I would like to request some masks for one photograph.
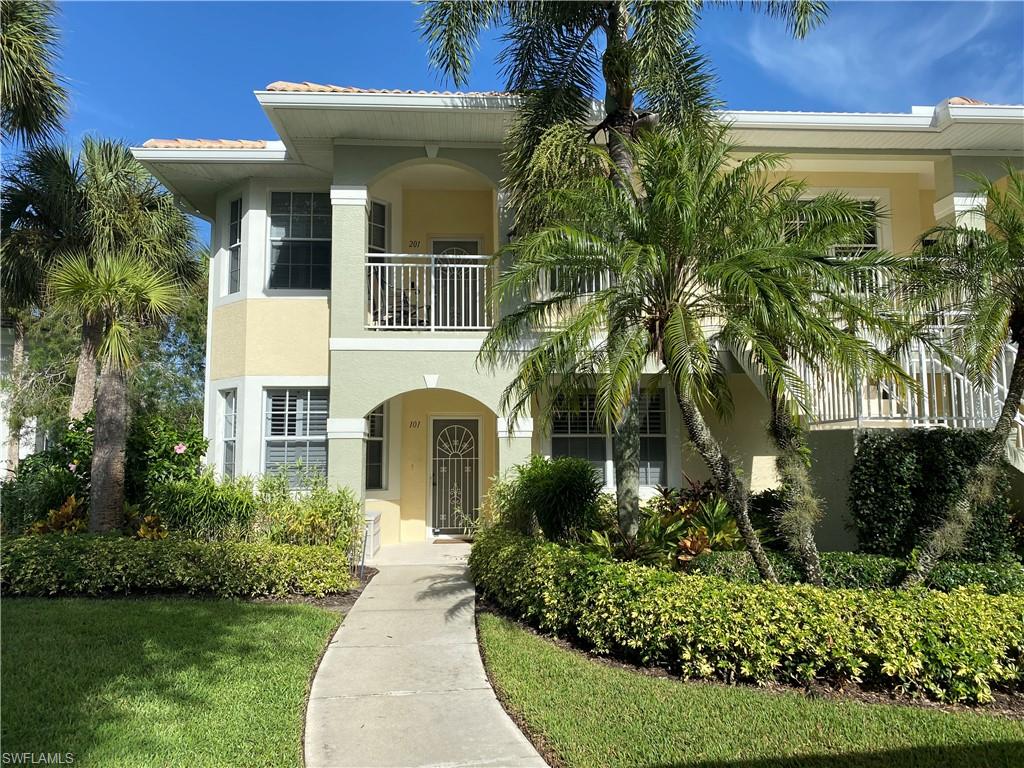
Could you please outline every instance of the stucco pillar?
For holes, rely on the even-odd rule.
[[[498,456],[497,468],[499,476],[503,476],[513,467],[528,461],[532,453],[533,419],[520,418],[515,424],[510,424],[506,419],[498,417],[497,422],[498,442],[497,440]]]
[[[367,243],[367,188],[363,186],[344,186],[336,185],[331,187],[332,219],[331,301],[330,336],[335,337],[350,337],[362,333],[365,323],[365,262]]]
[[[346,486],[352,489],[361,501],[365,498],[365,482],[364,478],[365,464],[365,439],[367,432],[367,422],[365,418],[328,418],[328,480],[332,485]]]

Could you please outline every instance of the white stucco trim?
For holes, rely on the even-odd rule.
[[[368,201],[368,190],[366,186],[332,185],[330,191],[330,198],[332,205],[346,205],[365,206]]]
[[[483,340],[483,333],[479,338],[447,338],[443,336],[437,336],[413,338],[405,337],[332,337],[329,340],[329,351],[479,351]]]
[[[328,440],[335,439],[363,439],[368,436],[369,425],[366,418],[328,418],[327,423],[327,436]]]

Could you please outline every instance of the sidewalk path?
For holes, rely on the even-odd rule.
[[[330,643],[314,679],[306,715],[304,745],[306,768],[371,768],[458,767],[545,768],[545,762],[504,712],[487,680],[477,646],[474,619],[475,596],[466,567],[467,544],[411,544],[384,548],[373,565],[380,570],[363,592]]]

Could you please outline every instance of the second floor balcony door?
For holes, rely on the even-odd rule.
[[[430,242],[436,268],[433,290],[433,306],[436,314],[435,323],[441,327],[479,327],[485,324],[486,279],[487,261],[479,258],[480,242],[474,239],[435,239]]]

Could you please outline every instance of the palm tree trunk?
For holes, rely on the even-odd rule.
[[[611,2],[608,9],[608,23],[605,29],[607,42],[602,64],[606,90],[605,111],[608,128],[608,150],[615,168],[612,182],[620,189],[632,183],[634,159],[625,140],[632,133],[633,112],[632,79],[629,67],[630,57],[627,45],[627,27],[619,3]],[[639,527],[639,498],[640,400],[638,388],[615,428],[613,444],[613,460],[615,468],[617,517],[620,530],[627,540],[634,540]]]
[[[1007,396],[992,432],[988,448],[973,468],[969,480],[951,502],[944,520],[929,536],[918,556],[915,568],[909,572],[903,583],[904,588],[922,585],[941,558],[946,554],[960,547],[973,520],[974,508],[978,498],[983,497],[993,480],[999,463],[1003,458],[1014,419],[1024,398],[1024,340],[1017,342],[1017,350],[1007,390]]]
[[[778,583],[774,570],[763,549],[751,522],[748,511],[748,494],[739,479],[732,461],[724,452],[712,434],[697,406],[690,399],[677,392],[677,398],[689,438],[709,468],[719,490],[723,495],[736,521],[736,523],[763,582]]]
[[[771,399],[771,418],[769,433],[778,451],[776,467],[782,485],[783,507],[775,522],[788,547],[798,561],[805,581],[822,587],[822,576],[819,554],[814,537],[814,527],[821,518],[820,502],[814,492],[808,465],[808,450],[803,430],[798,420],[789,413],[781,399],[774,394]]]
[[[82,340],[76,374],[74,388],[68,416],[72,419],[80,419],[93,409],[96,392],[97,380],[97,355],[102,336],[102,324],[95,320],[84,318],[82,328]]]
[[[24,422],[20,414],[16,413],[16,409],[10,408],[8,419],[8,437],[6,470],[5,477],[13,477],[17,470],[20,462],[20,453],[22,434]],[[24,362],[25,350],[25,328],[22,319],[16,315],[13,322],[14,335],[10,369],[7,373],[15,378],[23,375],[22,367]]]
[[[100,375],[96,401],[95,437],[91,471],[91,485],[89,530],[95,533],[109,533],[120,527],[124,513],[125,489],[125,455],[128,409],[126,372],[120,367],[106,363]]]

